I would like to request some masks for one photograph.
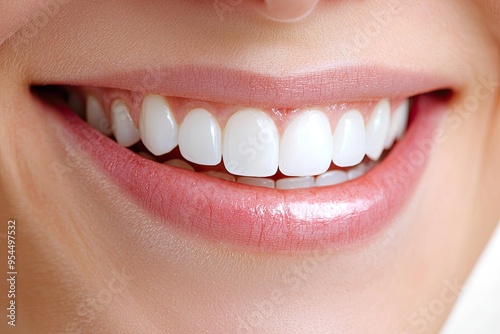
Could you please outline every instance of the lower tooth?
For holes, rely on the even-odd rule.
[[[361,164],[351,169],[347,172],[347,175],[349,180],[353,180],[360,177],[365,174],[366,170],[366,168],[365,164]]]
[[[173,160],[166,161],[164,164],[186,170],[192,171],[194,172],[195,170],[190,164],[182,160],[178,159],[171,159]]]
[[[228,181],[235,182],[236,182],[236,178],[234,176],[227,173],[221,172],[210,171],[206,172],[203,172],[201,173],[212,177],[213,177]]]
[[[154,156],[147,152],[141,151],[141,152],[137,153],[141,156],[147,159],[152,161],[156,161],[156,158]]]
[[[280,179],[281,180],[276,181],[276,188],[278,189],[287,190],[294,189],[309,188],[314,187],[314,177],[310,176],[306,177],[296,177]]]
[[[269,188],[275,188],[275,181],[271,179],[263,178],[262,178],[261,178],[240,177],[237,182],[243,184],[254,186]]]
[[[328,172],[327,172],[323,174],[316,177],[315,186],[321,187],[322,186],[330,186],[339,184],[348,181],[348,174],[343,171],[336,170]]]

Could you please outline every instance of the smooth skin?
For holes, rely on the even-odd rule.
[[[456,296],[500,217],[500,105],[500,5],[495,1],[480,0],[362,1],[298,1],[285,19],[279,3],[265,12],[261,1],[222,1],[228,6],[221,14],[211,1],[178,0],[141,2],[136,0],[66,1],[46,1],[52,8],[33,0],[2,2],[0,26],[0,186],[1,257],[5,260],[7,220],[17,219],[17,327],[8,326],[5,315],[0,323],[1,333],[437,333],[448,315]],[[333,63],[390,65],[453,78],[456,88],[448,109],[459,118],[441,125],[444,136],[431,155],[428,167],[415,193],[390,228],[369,242],[347,249],[324,249],[292,255],[264,254],[227,247],[159,225],[89,161],[70,148],[50,120],[41,113],[28,87],[33,84],[58,80],[62,82],[123,69],[148,68],[178,64],[207,64],[276,75],[323,68]],[[2,279],[0,294],[1,306],[6,307],[8,286]],[[381,13],[391,13],[383,25],[374,18]],[[57,166],[67,166],[66,173],[57,173]],[[47,20],[42,22],[41,11],[50,12]],[[366,37],[370,24],[376,32]],[[461,109],[472,99],[478,103]],[[316,7],[306,16],[308,5]]]

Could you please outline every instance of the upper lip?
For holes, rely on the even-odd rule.
[[[114,88],[139,92],[209,101],[225,104],[269,108],[293,108],[314,105],[329,105],[341,102],[372,100],[387,98],[406,98],[424,93],[441,89],[455,88],[453,79],[428,73],[414,72],[391,67],[354,65],[309,72],[304,70],[280,75],[259,73],[238,69],[202,66],[186,66],[171,67],[145,67],[137,69],[115,70],[105,74],[91,74],[81,78],[70,78],[63,81],[45,80],[44,84],[58,84],[82,86]]]

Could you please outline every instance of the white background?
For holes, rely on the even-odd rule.
[[[500,221],[495,232],[463,289],[460,297],[452,312],[448,322],[442,330],[441,334],[500,334]]]

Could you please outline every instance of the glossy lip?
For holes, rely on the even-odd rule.
[[[234,69],[203,66],[149,67],[123,71],[115,71],[101,75],[91,75],[85,78],[64,81],[46,80],[42,84],[54,84],[97,87],[105,87],[169,96],[192,98],[231,105],[271,108],[291,108],[312,105],[329,105],[333,102],[371,101],[386,98],[405,98],[431,91],[453,87],[456,83],[450,78],[439,77],[430,74],[386,67],[360,64],[351,66],[347,65],[312,72],[308,71],[284,74],[277,76]]]
[[[391,223],[411,196],[425,167],[430,154],[421,143],[428,143],[442,118],[444,104],[439,103],[431,95],[422,95],[417,99],[413,109],[412,123],[402,141],[395,145],[387,157],[377,166],[362,177],[338,186],[297,190],[282,190],[253,187],[230,182],[156,163],[141,157],[94,130],[65,107],[53,114],[66,134],[66,144],[70,143],[86,152],[96,165],[127,193],[136,204],[143,208],[160,222],[204,238],[236,247],[269,252],[292,252],[317,248],[351,246],[371,238]],[[435,80],[436,89],[447,86]],[[427,91],[436,90],[427,86]],[[411,91],[421,89],[417,86]]]

